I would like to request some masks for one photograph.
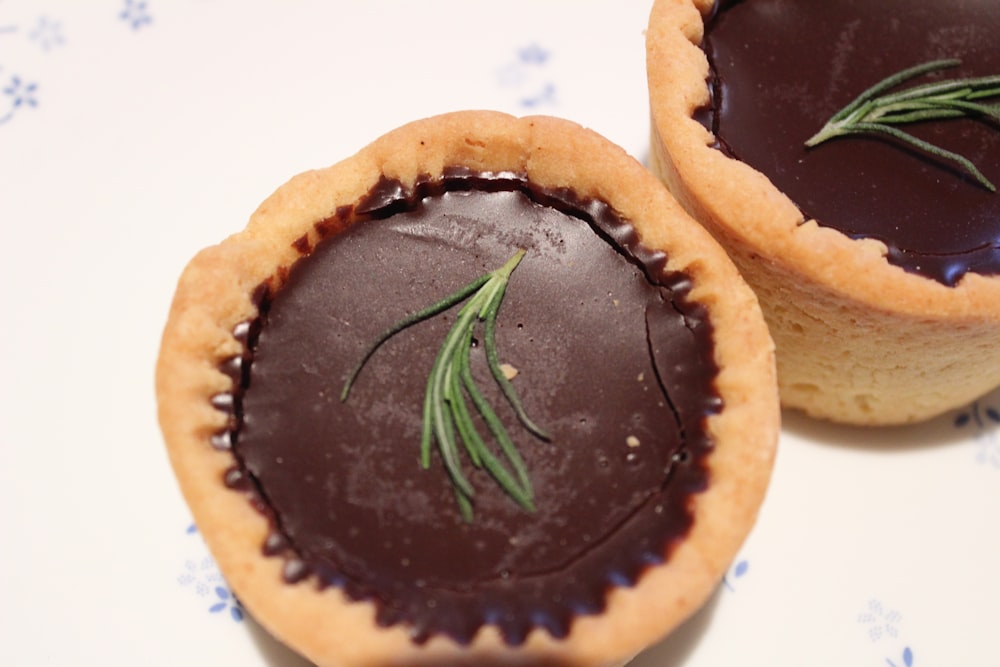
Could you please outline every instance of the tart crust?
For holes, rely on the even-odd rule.
[[[770,477],[779,427],[779,416],[772,344],[755,298],[723,251],[680,207],[649,172],[609,141],[570,122],[547,117],[516,118],[495,112],[467,111],[414,122],[389,133],[337,165],[296,175],[260,205],[243,231],[198,254],[182,273],[164,332],[156,379],[161,428],[180,487],[219,567],[247,610],[275,637],[319,665],[619,665],[669,632],[702,605],[719,581],[754,522]],[[384,176],[409,184],[455,166],[482,172],[516,171],[542,187],[570,187],[581,196],[603,199],[633,225],[645,245],[668,252],[668,270],[684,271],[694,283],[690,298],[706,306],[715,331],[716,385],[725,409],[708,419],[716,449],[707,457],[710,487],[692,498],[693,526],[663,565],[649,568],[633,587],[610,590],[606,609],[601,615],[577,617],[564,640],[535,628],[521,646],[508,646],[493,626],[485,626],[467,646],[437,635],[421,645],[413,642],[404,626],[377,627],[372,603],[351,601],[337,588],[318,589],[309,579],[292,585],[282,580],[282,559],[261,554],[270,523],[242,495],[224,487],[222,479],[234,456],[210,446],[212,435],[225,428],[227,416],[210,405],[211,396],[233,390],[231,378],[219,370],[220,360],[239,354],[243,346],[233,335],[234,326],[257,316],[253,292],[264,282],[276,289],[291,265],[320,240],[314,223],[331,218],[339,207],[356,203]]]
[[[712,148],[714,136],[691,116],[709,103],[709,64],[701,47],[705,20],[715,3],[711,0],[656,0],[647,30],[647,69],[651,111],[651,168],[667,185],[679,202],[724,246],[758,296],[776,346],[781,403],[820,418],[861,425],[889,425],[925,420],[971,401],[1000,385],[1000,277],[968,273],[954,289],[888,264],[884,243],[869,239],[857,240],[805,218],[796,205],[757,170]]]

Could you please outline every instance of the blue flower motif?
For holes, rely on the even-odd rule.
[[[208,554],[200,558],[187,559],[184,564],[184,570],[177,578],[178,583],[183,587],[192,589],[201,598],[209,597],[213,600],[207,611],[212,614],[222,614],[226,611],[234,622],[244,621],[245,613],[241,603],[227,586],[214,560]],[[197,535],[198,531],[195,524],[191,523],[185,528],[185,533],[189,535]]]
[[[858,622],[868,627],[869,638],[874,642],[886,637],[895,638],[899,635],[898,624],[902,620],[902,616],[898,611],[886,609],[880,601],[872,599],[868,604],[868,610],[858,616]]]
[[[732,568],[729,573],[723,577],[723,584],[731,591],[735,591],[734,581],[741,578],[746,575],[749,569],[749,560],[744,559],[737,562]]]
[[[537,44],[533,43],[518,50],[518,60],[523,63],[529,65],[541,65],[547,62],[550,56],[550,53]]]
[[[184,564],[184,572],[178,576],[178,581],[182,586],[192,588],[196,594],[203,597],[209,594],[214,586],[224,582],[214,561],[208,555],[200,559],[187,559]]]
[[[546,82],[542,87],[530,95],[523,97],[520,102],[523,107],[528,108],[534,108],[549,103],[554,103],[556,89],[554,84],[550,82]]]
[[[905,667],[913,667],[913,653],[910,647],[906,647],[902,654],[902,662],[901,664]],[[897,664],[890,659],[887,658],[886,662],[892,667],[898,667]]]
[[[1000,408],[991,405],[981,406],[979,401],[975,401],[967,410],[958,414],[955,418],[953,423],[956,428],[962,428],[974,423],[978,430],[984,430],[991,424],[1000,424]]]
[[[125,0],[123,9],[118,14],[119,19],[129,24],[133,30],[137,30],[146,25],[152,23],[152,18],[149,13],[147,3],[143,0]]]
[[[900,612],[886,608],[879,600],[873,599],[868,602],[867,611],[860,614],[857,619],[859,624],[867,627],[867,633],[872,642],[878,642],[885,638],[896,640],[899,636],[899,626],[902,619]],[[905,646],[901,654],[901,662],[897,663],[891,658],[884,659],[890,667],[913,667],[914,661],[914,652],[909,646]]]
[[[552,79],[547,65],[552,54],[536,43],[532,43],[515,50],[513,59],[504,64],[497,72],[497,81],[502,87],[514,90],[518,95],[516,102],[521,108],[534,109],[544,106],[557,104],[556,92],[557,88]]]
[[[970,405],[968,409],[958,414],[954,419],[953,423],[956,428],[974,427],[974,438],[978,448],[976,459],[978,463],[991,465],[992,467],[1000,469],[1000,427],[1000,408],[993,405],[984,404],[977,400]]]
[[[18,109],[22,107],[36,107],[38,103],[35,96],[38,87],[36,83],[24,83],[21,78],[15,75],[11,77],[10,82],[7,86],[0,91],[5,97],[9,98],[8,112],[0,116],[0,125],[10,120]]]
[[[225,586],[216,586],[214,592],[219,601],[210,606],[208,611],[213,614],[222,612],[228,609],[231,617],[234,621],[238,622],[244,620],[244,613],[241,605],[236,597]]]
[[[61,32],[62,28],[60,23],[51,20],[44,16],[39,18],[38,23],[29,35],[30,39],[38,44],[44,51],[48,51],[54,47],[63,45],[65,40]]]

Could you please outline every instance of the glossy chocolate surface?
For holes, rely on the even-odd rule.
[[[366,201],[338,216],[353,225],[323,241],[291,269],[286,285],[263,300],[260,326],[241,330],[248,343],[244,363],[224,363],[239,383],[229,441],[238,460],[225,483],[245,491],[270,516],[274,530],[265,552],[284,555],[289,582],[314,574],[322,585],[341,586],[352,598],[373,600],[381,625],[405,623],[418,643],[438,633],[466,643],[485,623],[497,625],[508,643],[518,645],[535,626],[563,637],[576,615],[600,612],[609,587],[632,584],[650,564],[662,562],[690,527],[689,500],[709,484],[704,461],[712,446],[705,430],[706,417],[718,411],[711,326],[701,305],[687,301],[688,278],[664,271],[665,258],[640,244],[633,230],[602,202],[578,200],[570,191],[539,191],[512,174],[490,178],[452,172],[446,184],[426,184],[413,193],[384,181]],[[553,435],[547,443],[521,429],[486,370],[480,347],[473,350],[474,371],[525,459],[535,491],[536,513],[522,511],[483,473],[463,464],[476,489],[474,521],[462,521],[451,486],[436,452],[427,471],[418,462],[422,403],[427,375],[457,307],[391,338],[369,361],[345,404],[339,399],[343,383],[366,346],[388,326],[504,263],[519,246],[528,252],[511,277],[499,315],[496,341],[500,359],[518,369],[513,381],[529,414]]]
[[[809,217],[854,237],[872,237],[887,243],[890,263],[953,286],[967,272],[1000,275],[1000,194],[990,192],[958,168],[884,139],[840,138],[808,150],[802,145],[836,112],[870,86],[901,69],[939,58],[960,58],[963,66],[943,72],[949,78],[1000,74],[1000,5],[994,0],[881,0],[825,0],[819,1],[745,0],[737,2],[724,1],[708,24],[704,45],[713,69],[714,129],[723,150],[761,171]],[[995,121],[961,119],[905,125],[905,131],[969,158],[995,184],[1000,185],[1000,125]],[[922,76],[904,87],[932,80]]]

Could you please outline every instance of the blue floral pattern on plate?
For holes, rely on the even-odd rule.
[[[39,85],[34,82],[28,82],[16,75],[9,76],[7,85],[0,92],[4,101],[0,109],[0,125],[9,122],[18,111],[24,108],[32,108],[38,105],[36,94]]]
[[[736,582],[744,577],[749,570],[749,561],[746,559],[738,559],[723,578],[723,584],[728,590],[736,592]]]
[[[212,603],[206,608],[209,614],[227,615],[235,622],[244,621],[245,612],[241,604],[225,582],[217,565],[210,555],[204,554],[191,557],[185,560],[182,573],[178,576],[177,581],[183,588],[190,589],[201,598],[208,598]],[[193,523],[184,531],[189,535],[201,536]],[[199,543],[203,550],[203,544],[199,539]]]
[[[953,423],[956,428],[966,430],[972,429],[974,433],[973,438],[977,448],[976,461],[981,464],[1000,470],[1000,407],[984,399],[973,403],[954,418]]]
[[[884,639],[894,641],[899,639],[900,635],[899,627],[902,620],[902,615],[899,611],[885,607],[879,599],[870,599],[865,611],[858,615],[857,622],[865,628],[868,636],[874,644]],[[907,645],[884,660],[891,667],[914,667],[914,654],[912,648]]]
[[[38,93],[39,83],[15,71],[5,71],[2,62],[0,65],[0,126],[8,123],[22,110],[39,107]],[[62,22],[43,14],[38,16],[31,28],[24,30],[16,24],[0,23],[0,40],[13,39],[22,36],[46,53],[67,44]],[[116,17],[134,30],[150,25],[153,21],[148,2],[144,0],[123,0],[122,7]]]
[[[517,96],[517,105],[524,109],[536,109],[557,105],[556,87],[547,68],[552,57],[552,53],[537,43],[531,43],[517,49],[512,60],[503,65],[497,72],[497,82],[503,88],[512,90]]]
[[[49,51],[65,44],[65,39],[62,32],[62,26],[60,22],[54,21],[44,15],[39,17],[34,28],[29,33],[29,39],[36,44],[44,51]]]
[[[124,6],[118,15],[120,19],[130,26],[133,30],[137,30],[152,23],[152,17],[149,11],[148,3],[143,0],[125,0]]]

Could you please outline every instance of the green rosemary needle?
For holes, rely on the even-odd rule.
[[[1000,96],[1000,75],[975,78],[949,79],[911,87],[897,92],[887,92],[904,82],[930,72],[960,65],[961,61],[956,58],[932,61],[903,70],[872,86],[832,117],[819,132],[805,142],[806,147],[813,147],[835,137],[863,134],[890,136],[912,147],[961,166],[982,185],[992,192],[996,192],[996,186],[986,178],[968,158],[920,139],[896,127],[897,125],[923,121],[970,117],[990,118],[1000,121],[1000,104],[984,104],[983,100]]]
[[[466,520],[472,520],[474,488],[462,469],[459,445],[466,451],[473,466],[486,470],[508,495],[525,510],[534,512],[533,491],[525,464],[501,421],[474,381],[470,361],[476,325],[483,322],[483,342],[488,366],[495,380],[523,426],[537,437],[548,441],[548,434],[528,417],[516,391],[505,375],[499,363],[495,339],[496,319],[510,276],[526,253],[520,248],[502,267],[480,277],[439,301],[401,320],[384,331],[366,350],[346,381],[341,394],[342,402],[347,400],[354,382],[367,362],[380,346],[397,333],[446,310],[467,299],[439,350],[427,380],[424,403],[420,451],[421,466],[430,467],[431,452],[435,443],[453,486],[461,513]],[[506,463],[495,455],[477,430],[470,402],[495,440]]]

